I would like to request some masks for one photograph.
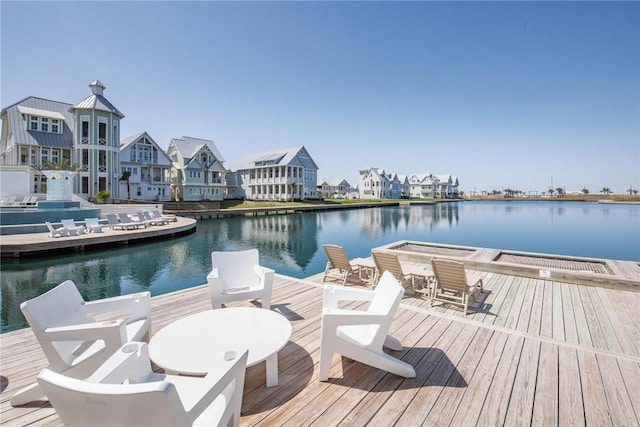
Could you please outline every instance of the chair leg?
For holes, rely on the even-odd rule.
[[[333,351],[326,348],[328,346],[321,344],[320,354],[319,369],[319,381],[327,381],[329,376],[329,372],[331,365],[333,355]]]
[[[403,347],[399,340],[394,337],[388,334],[383,345],[388,348],[395,351],[402,351]]]
[[[264,309],[270,310],[271,304],[271,298],[270,296],[264,297],[264,295],[261,299],[262,307]]]
[[[11,399],[11,406],[19,406],[24,405],[33,401],[38,400],[45,396],[44,392],[37,382],[32,384],[22,389],[17,392]]]

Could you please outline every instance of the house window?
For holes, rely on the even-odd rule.
[[[59,120],[57,119],[52,119],[51,124],[51,132],[54,133],[60,133],[59,130],[60,129],[59,124]]]
[[[88,144],[89,142],[89,122],[83,120],[81,124],[81,143],[84,144]]]
[[[107,126],[106,128],[106,123],[101,122],[97,125],[99,126],[98,144],[101,145],[106,145],[107,140],[106,139],[106,132]]]
[[[38,131],[38,117],[36,116],[30,116],[30,130]]]
[[[59,151],[57,150],[52,150],[51,153],[51,159],[52,163],[59,163]]]
[[[41,151],[41,161],[43,164],[49,161],[49,150],[44,148]]]
[[[46,132],[48,132],[49,128],[48,118],[41,117],[41,131]]]
[[[113,127],[112,141],[112,145],[116,147],[119,146],[118,141],[118,128],[117,124],[114,124]]]

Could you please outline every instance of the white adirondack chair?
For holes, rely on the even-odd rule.
[[[75,378],[85,378],[92,374],[99,366],[126,342],[130,340],[148,341],[150,328],[150,292],[144,292],[87,302],[82,297],[72,281],[68,280],[41,295],[22,303],[20,307],[48,361],[50,370]],[[11,406],[23,405],[43,396],[42,389],[35,383],[15,393],[11,400]],[[94,315],[108,315],[108,313],[125,314],[129,317],[114,320],[98,321],[94,320]]]
[[[158,374],[151,370],[147,343],[132,342],[124,345],[93,374],[86,380],[71,378],[45,368],[38,377],[38,382],[46,393],[52,405],[66,426],[133,426],[238,426],[240,415],[248,350],[228,351],[223,360],[211,360],[211,371],[204,377],[196,377]]]
[[[349,288],[329,285],[324,288],[319,371],[319,380],[327,382],[334,352],[357,361],[407,378],[415,377],[415,370],[411,365],[398,359],[383,351],[383,346],[399,352],[403,348],[399,340],[387,334],[405,290],[390,272],[384,272],[375,290]],[[339,301],[370,301],[367,310],[353,310],[339,309]]]
[[[49,231],[49,235],[48,236],[53,238],[56,237],[63,237],[68,235],[67,232],[64,227],[54,228],[50,222],[45,222],[46,225]]]
[[[261,298],[262,308],[270,310],[271,302],[271,297],[275,272],[271,269],[259,265],[259,253],[257,249],[249,250],[221,252],[216,251],[212,252],[212,271],[208,274],[207,279],[209,285],[213,309],[220,308],[222,304],[234,301]]]

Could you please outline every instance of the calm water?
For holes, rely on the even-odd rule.
[[[640,261],[640,206],[568,202],[457,202],[407,207],[392,207],[261,217],[208,220],[199,221],[196,233],[181,238],[112,249],[62,256],[52,256],[42,260],[2,261],[0,307],[1,333],[26,326],[18,307],[21,302],[40,294],[67,279],[75,281],[86,301],[144,290],[157,295],[205,283],[211,266],[210,253],[214,250],[229,250],[258,247],[261,257],[261,263],[285,275],[301,278],[322,272],[327,261],[321,246],[327,242],[344,246],[349,258],[369,256],[372,248],[401,240],[408,240],[578,256]]]

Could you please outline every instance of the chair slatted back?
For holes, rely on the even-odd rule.
[[[452,292],[460,294],[465,293],[468,286],[465,268],[463,263],[458,261],[446,259],[435,259],[434,257],[431,261],[435,277],[436,277],[438,287],[446,292]]]
[[[406,278],[399,260],[396,254],[385,252],[381,252],[373,251],[372,254],[375,263],[380,275],[382,275],[385,271],[389,271],[400,283],[404,283],[406,280]]]
[[[325,244],[323,247],[330,264],[332,268],[349,271],[351,270],[351,266],[343,247],[336,245],[329,244]]]

